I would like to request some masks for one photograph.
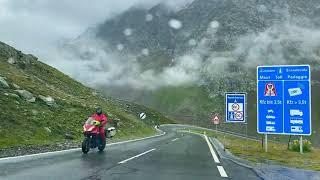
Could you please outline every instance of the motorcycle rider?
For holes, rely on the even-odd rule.
[[[96,107],[95,113],[90,117],[93,118],[95,120],[100,122],[99,128],[99,132],[100,136],[102,139],[103,140],[105,140],[105,129],[104,127],[107,123],[108,118],[107,117],[102,111],[102,108],[100,107]]]

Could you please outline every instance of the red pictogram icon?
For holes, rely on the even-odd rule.
[[[267,96],[277,96],[276,88],[274,84],[275,83],[267,83],[265,87],[265,91],[264,95]]]

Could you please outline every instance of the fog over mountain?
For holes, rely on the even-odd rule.
[[[291,64],[309,61],[317,64],[319,60],[319,47],[320,33],[319,22],[320,6],[318,1],[308,1],[304,3],[297,1],[241,1],[237,0],[229,1],[197,0],[163,1],[159,0],[149,1],[135,0],[130,2],[125,0],[110,2],[100,1],[96,3],[80,2],[75,5],[70,1],[60,1],[56,3],[48,1],[9,1],[1,0],[1,10],[0,21],[2,33],[10,31],[9,35],[0,38],[6,42],[31,53],[39,54],[44,60],[79,80],[87,83],[92,86],[101,85],[128,86],[135,89],[154,89],[165,86],[178,86],[189,83],[202,84],[204,76],[208,78],[225,72],[230,73],[230,64],[236,64],[241,62],[242,68],[252,68],[259,64]]]
[[[255,69],[257,65],[284,64],[310,64],[313,70],[313,82],[314,88],[319,87],[320,41],[320,1],[316,0],[303,1],[299,0],[272,0],[268,1],[258,0],[181,0],[177,1],[161,0],[146,1],[140,0],[97,1],[91,2],[58,1],[59,3],[47,1],[8,1],[0,0],[0,27],[0,39],[18,48],[37,55],[44,61],[82,82],[103,92],[107,95],[140,103],[150,106],[179,119],[190,120],[194,123],[200,121],[206,122],[212,112],[218,112],[223,114],[223,98],[224,92],[233,91],[245,91],[249,93],[249,100],[251,105],[250,112],[251,117],[255,117]],[[248,126],[255,128],[254,120]],[[314,99],[320,98],[316,94]]]
[[[125,86],[136,89],[154,89],[167,86],[178,86],[193,83],[197,85],[204,83],[204,79],[209,78],[234,75],[238,76],[237,71],[253,68],[260,64],[290,64],[311,63],[317,66],[319,62],[319,44],[320,36],[319,19],[320,9],[317,1],[309,1],[305,3],[298,1],[272,1],[268,2],[258,1],[215,1],[209,0],[201,1],[187,2],[184,7],[174,11],[162,4],[150,8],[135,6],[121,14],[107,20],[103,23],[91,28],[74,40],[62,45],[62,49],[67,49],[70,67],[75,61],[82,71],[74,70],[63,63],[63,68],[77,78],[92,85]]]
[[[177,0],[173,1],[165,0],[110,0],[106,1],[102,0],[97,0],[93,2],[83,1],[75,2],[71,0],[59,0],[55,1],[45,0],[0,0],[0,40],[29,53],[32,53],[40,57],[44,60],[53,65],[57,65],[64,61],[54,62],[58,60],[51,58],[57,55],[51,52],[56,48],[57,44],[74,39],[91,27],[93,27],[102,22],[124,12],[133,6],[137,6],[145,8],[149,8],[159,3],[164,3],[168,8],[173,10],[183,6],[187,2],[191,0]],[[65,57],[59,57],[59,59],[63,59]],[[73,71],[71,68],[69,72]]]

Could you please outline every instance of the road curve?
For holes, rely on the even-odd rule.
[[[193,180],[197,179],[201,180],[224,179],[259,179],[254,172],[247,168],[238,165],[228,160],[218,158],[212,145],[205,137],[193,134],[177,132],[176,129],[182,127],[174,125],[164,125],[159,128],[166,133],[165,135],[138,141],[117,144],[110,146],[102,153],[95,151],[91,151],[88,155],[83,155],[80,150],[67,151],[58,153],[53,153],[49,155],[33,156],[29,158],[20,158],[0,160],[0,179],[9,180],[41,180],[45,179],[54,180],[87,180],[98,180],[102,179],[115,180],[150,180],[173,180],[177,179],[186,180]]]

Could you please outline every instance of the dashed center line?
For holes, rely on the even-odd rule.
[[[134,159],[149,153],[157,149],[155,148],[153,149],[152,149],[137,155],[127,159],[120,162],[118,162],[118,164],[122,164]]]
[[[222,178],[223,177],[228,177],[226,172],[223,167],[224,166],[217,166],[219,172]]]
[[[180,138],[176,138],[170,141],[172,141],[173,142],[179,139]]]

